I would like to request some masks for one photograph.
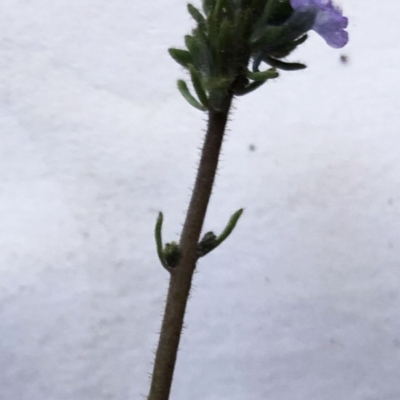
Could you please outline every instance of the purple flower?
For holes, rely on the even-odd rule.
[[[329,45],[334,48],[342,48],[348,43],[348,33],[344,30],[348,24],[348,19],[344,17],[340,9],[333,5],[332,0],[290,0],[291,5],[294,10],[294,14],[299,13],[304,14],[314,15],[315,17],[312,27],[310,28],[318,33],[327,43]]]

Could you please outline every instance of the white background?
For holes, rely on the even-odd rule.
[[[168,280],[155,255],[153,229],[158,210],[165,211],[165,240],[177,240],[187,207],[205,127],[205,115],[186,105],[175,88],[175,80],[186,75],[168,56],[167,47],[181,45],[192,24],[183,1],[91,0],[0,0],[0,400],[129,400],[146,396]],[[190,303],[171,400],[398,400],[400,396],[400,87],[399,1],[341,0],[350,21],[351,42],[344,50],[332,50],[316,34],[290,59],[308,63],[308,70],[288,74],[236,102],[205,229],[219,231],[236,208],[247,208],[236,230],[226,243],[200,263]],[[339,62],[341,53],[350,56],[347,66]]]

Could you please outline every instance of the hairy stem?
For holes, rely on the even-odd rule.
[[[171,274],[166,304],[159,341],[155,359],[151,384],[148,400],[165,400],[169,399],[179,344],[184,321],[184,317],[192,281],[193,275],[198,257],[197,252],[197,247],[213,186],[217,169],[220,152],[232,99],[229,95],[224,102],[223,111],[209,110],[208,126],[194,188],[184,224],[180,240],[181,257],[177,266],[171,270]]]

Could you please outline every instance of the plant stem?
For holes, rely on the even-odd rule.
[[[223,111],[209,110],[208,126],[194,188],[181,235],[180,242],[181,257],[177,266],[171,270],[171,274],[166,304],[158,346],[155,359],[151,384],[148,400],[165,400],[169,399],[179,344],[183,326],[185,313],[193,276],[198,257],[197,248],[216,174],[221,147],[231,104],[232,96],[227,95],[224,104]]]

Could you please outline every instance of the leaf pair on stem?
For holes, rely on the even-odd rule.
[[[179,263],[180,253],[179,245],[175,242],[167,243],[163,246],[162,236],[163,214],[161,211],[158,216],[155,228],[155,237],[158,257],[163,267],[169,271]],[[218,237],[212,232],[207,232],[203,237],[198,244],[197,254],[198,258],[202,257],[209,253],[219,246],[223,241],[229,237],[235,227],[243,212],[243,209],[238,209],[231,217],[222,233]]]

